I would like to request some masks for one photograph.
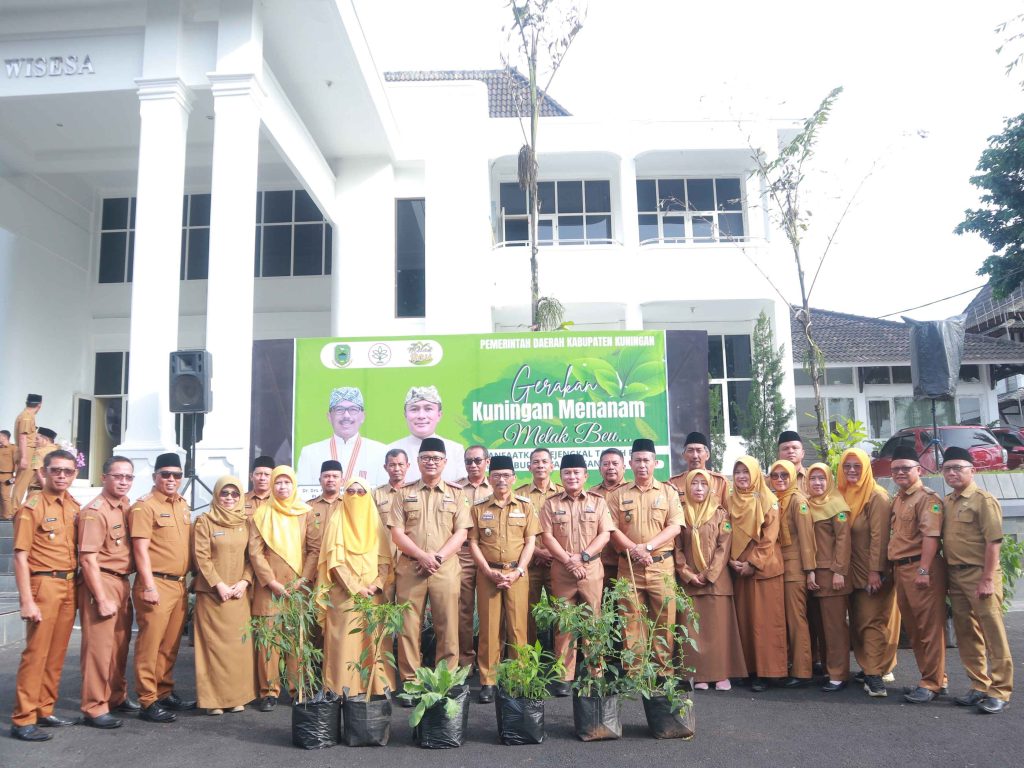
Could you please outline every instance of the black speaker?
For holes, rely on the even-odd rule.
[[[917,321],[904,317],[904,321],[910,326],[911,370],[914,399],[940,399],[952,397],[956,392],[965,338],[963,315],[940,321]]]
[[[169,390],[170,412],[175,413],[208,413],[212,408],[211,382],[212,378],[212,356],[207,350],[180,350],[170,353],[169,378]]]

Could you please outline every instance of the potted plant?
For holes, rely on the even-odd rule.
[[[253,617],[248,628],[257,649],[269,655],[276,651],[280,660],[279,674],[293,692],[292,721],[292,744],[306,749],[320,749],[336,745],[340,739],[339,727],[340,707],[337,697],[332,693],[323,690],[322,673],[322,652],[315,643],[320,606],[329,604],[326,586],[315,590],[300,579],[287,584],[286,595],[272,599],[277,613],[269,617]]]
[[[636,622],[642,625],[641,641],[631,649],[623,649],[621,656],[623,666],[629,671],[625,677],[627,696],[641,698],[650,732],[657,739],[672,738],[691,739],[695,732],[693,701],[682,687],[682,681],[693,675],[694,670],[686,665],[684,649],[688,647],[696,648],[696,642],[689,634],[688,626],[697,627],[697,618],[694,613],[692,600],[680,587],[673,576],[667,574],[665,583],[670,595],[663,605],[675,605],[676,621],[667,625],[660,622],[661,615],[649,616],[645,603],[641,603],[635,589],[627,581],[623,600],[630,604]],[[671,669],[665,670],[660,662],[663,650],[676,651],[667,655],[672,659]]]
[[[363,649],[357,662],[350,662],[350,667],[358,672],[363,692],[351,697],[347,688],[343,691],[344,737],[347,746],[385,746],[389,741],[391,714],[391,679],[387,669],[394,671],[397,667],[393,652],[385,649],[385,642],[401,631],[405,612],[411,606],[408,602],[397,604],[387,602],[381,603],[363,595],[355,594],[350,611],[359,615],[361,625],[352,630],[352,634],[365,634],[370,641]],[[375,680],[384,694],[372,695]]]
[[[439,749],[454,748],[462,745],[468,723],[469,687],[465,684],[471,668],[467,667],[448,670],[447,660],[443,660],[433,669],[423,667],[417,668],[415,679],[405,683],[402,695],[414,704],[409,720],[413,730],[413,739],[422,748]]]
[[[544,739],[544,699],[549,698],[549,686],[563,678],[565,669],[561,659],[556,659],[544,650],[538,640],[534,645],[512,645],[512,657],[499,663],[497,670],[498,693],[495,702],[497,722],[500,742],[507,745],[540,744]]]
[[[584,741],[622,738],[619,695],[625,690],[624,682],[614,661],[617,657],[616,644],[622,637],[622,619],[617,605],[629,586],[623,581],[615,581],[612,589],[605,590],[598,613],[585,603],[573,604],[564,599],[545,595],[533,608],[533,614],[539,628],[557,626],[558,631],[570,633],[577,641],[579,662],[573,686],[573,711],[576,736]]]

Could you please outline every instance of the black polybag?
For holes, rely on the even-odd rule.
[[[544,721],[544,700],[509,697],[499,689],[495,701],[499,740],[502,744],[511,745],[539,744],[543,742],[545,736]]]
[[[673,712],[667,698],[663,696],[642,699],[649,730],[655,739],[680,739],[687,740],[692,739],[695,734],[695,723],[694,708],[692,702],[680,712]]]
[[[332,747],[340,742],[340,726],[339,722],[341,703],[337,695],[331,692],[322,691],[301,703],[295,702],[292,706],[292,742],[294,746],[310,750]]]
[[[440,702],[426,710],[420,723],[413,729],[413,738],[415,743],[422,748],[433,749],[444,749],[461,747],[468,727],[469,686],[465,685],[452,687],[447,697],[457,702],[459,710],[454,717],[448,718],[445,712],[444,702]]]
[[[343,735],[345,744],[350,747],[369,746],[384,746],[389,742],[392,712],[391,691],[386,689],[384,695],[373,695],[368,703],[362,695],[351,697],[348,693],[349,688],[344,688],[342,708],[344,715]]]
[[[576,735],[583,741],[608,740],[621,738],[622,732],[622,726],[620,716],[620,702],[618,696],[596,697],[583,697],[573,692],[573,714]]]

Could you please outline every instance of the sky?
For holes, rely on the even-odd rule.
[[[821,133],[805,202],[813,217],[804,247],[806,272],[813,272],[830,232],[842,221],[811,298],[811,306],[863,315],[939,319],[961,313],[985,278],[975,274],[991,248],[977,236],[952,234],[966,209],[977,205],[979,191],[968,182],[989,137],[1001,132],[1005,118],[1024,112],[1024,68],[1008,77],[1004,71],[1013,50],[1024,50],[1024,42],[996,51],[1006,35],[995,32],[997,25],[1024,13],[1024,3],[992,0],[974,4],[913,0],[863,0],[857,4],[784,0],[701,4],[674,0],[590,0],[585,21],[550,89],[553,97],[578,117],[648,120],[754,117],[797,120],[810,114],[834,86],[845,88],[827,125]],[[379,70],[499,68],[509,13],[505,0],[353,0]]]

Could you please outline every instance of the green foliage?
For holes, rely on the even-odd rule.
[[[392,651],[384,649],[385,641],[402,631],[405,612],[411,608],[411,603],[405,602],[398,604],[387,602],[378,603],[372,598],[357,593],[353,597],[353,607],[348,611],[359,614],[361,624],[350,632],[353,634],[367,634],[370,638],[370,642],[361,652],[357,662],[349,662],[349,666],[358,672],[361,684],[365,687],[365,701],[370,702],[373,688],[371,677],[375,671],[382,688],[389,684],[385,664],[394,669],[398,668]]]
[[[770,466],[777,456],[778,436],[787,426],[793,414],[792,409],[787,408],[781,393],[784,377],[785,352],[783,346],[775,347],[775,339],[768,316],[762,310],[755,325],[752,340],[752,356],[751,387],[746,405],[745,414],[741,419],[741,434],[746,452],[755,458],[763,468]]]
[[[835,426],[829,434],[829,443],[825,447],[815,444],[816,449],[830,467],[834,477],[839,477],[839,462],[842,455],[847,449],[859,447],[862,442],[866,439],[867,435],[864,424],[858,420],[842,419],[836,421]]]
[[[464,684],[472,667],[467,666],[450,671],[446,660],[442,660],[433,670],[425,667],[418,667],[415,672],[415,679],[404,684],[402,696],[411,700],[414,704],[409,720],[410,725],[414,727],[420,723],[427,710],[436,705],[444,703],[446,717],[455,717],[459,710],[457,701],[448,696],[453,688]]]
[[[709,386],[709,439],[711,443],[707,465],[721,470],[726,446],[724,423],[724,415],[722,397],[722,385],[717,384]]]
[[[268,660],[276,650],[279,655],[279,678],[296,690],[298,704],[314,696],[322,687],[322,652],[314,643],[318,625],[318,616],[322,606],[329,606],[328,588],[325,584],[314,589],[300,578],[286,585],[286,594],[281,597],[274,597],[272,601],[276,616],[253,616],[249,625],[249,632],[258,651],[264,652]],[[294,672],[287,667],[289,659],[294,661]]]
[[[539,641],[531,645],[514,645],[511,657],[499,663],[497,670],[497,684],[510,698],[523,698],[537,700],[549,698],[548,686],[564,678],[565,668],[562,660],[543,650]]]
[[[1003,133],[989,137],[988,148],[983,151],[976,169],[978,173],[970,178],[970,183],[983,192],[980,196],[981,208],[965,210],[963,221],[953,230],[956,234],[976,233],[992,246],[993,254],[986,258],[977,274],[989,276],[995,299],[1004,298],[1015,290],[1024,280],[1024,185],[1020,182],[1024,170],[1024,114],[1006,119]]]
[[[1014,538],[1004,537],[1000,549],[1000,564],[1003,576],[1003,612],[1008,610],[1015,594],[1015,585],[1024,570],[1024,543]]]

